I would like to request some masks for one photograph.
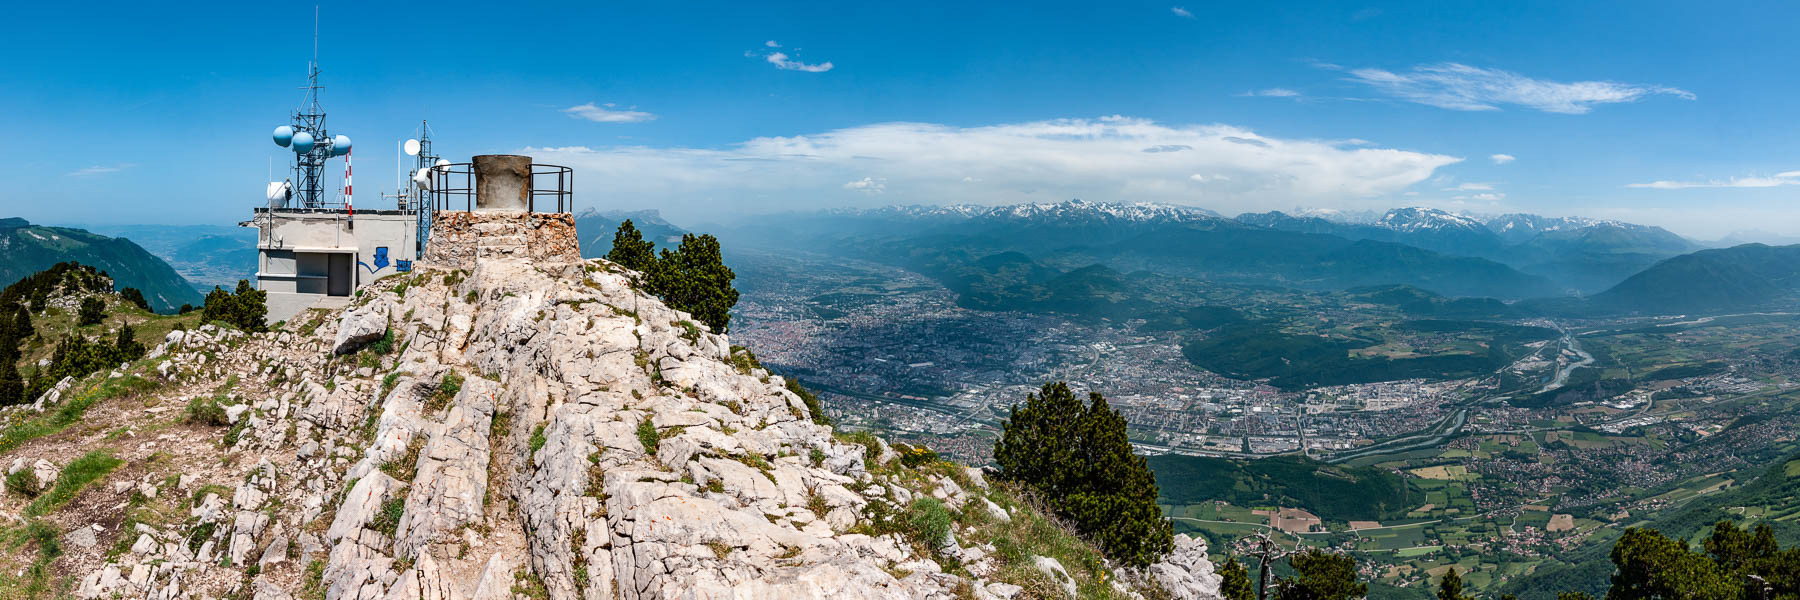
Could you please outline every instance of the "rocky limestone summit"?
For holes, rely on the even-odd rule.
[[[877,437],[839,433],[815,420],[806,403],[740,347],[633,286],[638,275],[599,259],[583,261],[562,250],[535,248],[538,233],[562,241],[561,220],[489,227],[470,214],[453,221],[464,232],[513,227],[510,239],[456,238],[476,248],[436,248],[460,267],[432,265],[373,284],[345,309],[302,314],[283,330],[249,335],[210,327],[168,336],[121,379],[145,378],[156,388],[87,410],[95,425],[11,449],[13,470],[33,469],[49,478],[81,448],[107,445],[126,464],[45,520],[62,532],[66,556],[49,558],[79,598],[253,598],[257,600],[583,600],[691,598],[856,599],[1131,597],[1217,598],[1218,583],[1203,544],[1184,538],[1168,561],[1141,572],[1116,569],[1009,487],[988,483],[979,470],[942,463],[910,469]],[[908,534],[922,505],[956,516],[936,543]],[[96,392],[85,383],[67,387],[62,402]],[[1057,555],[1021,540],[1053,539]],[[210,422],[193,418],[212,406],[223,416]],[[10,500],[3,509],[24,515],[28,509]]]

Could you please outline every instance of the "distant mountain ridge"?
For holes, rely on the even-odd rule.
[[[1354,240],[1375,240],[1404,244],[1451,255],[1485,258],[1555,281],[1574,291],[1588,293],[1602,291],[1660,260],[1698,249],[1699,245],[1659,227],[1633,224],[1620,221],[1574,217],[1549,217],[1520,213],[1483,218],[1420,207],[1391,209],[1372,222],[1351,222],[1316,216],[1293,216],[1278,211],[1240,214],[1234,220],[1248,225],[1286,231],[1333,235]]]
[[[1792,299],[1800,293],[1800,245],[1772,246],[1761,244],[1746,244],[1729,248],[1703,250],[1664,260],[1604,292],[1589,298],[1589,304],[1595,309],[1619,312],[1635,312],[1651,314],[1699,313],[1756,308]]]
[[[140,290],[153,308],[160,312],[172,312],[183,304],[199,304],[202,298],[195,288],[166,262],[127,239],[107,237],[80,229],[31,225],[25,218],[0,218],[0,280],[8,284],[61,262],[72,261],[107,271],[119,289],[130,287]]]
[[[721,233],[741,244],[839,254],[902,266],[939,278],[979,307],[990,308],[1019,305],[1046,306],[1052,276],[1099,264],[1119,273],[1144,272],[1186,278],[1312,289],[1328,289],[1397,283],[1417,286],[1447,295],[1519,298],[1559,294],[1556,284],[1485,259],[1450,255],[1396,243],[1283,230],[1219,217],[1209,211],[1189,207],[1142,203],[1069,202],[991,207],[898,207],[794,213],[750,218]],[[986,268],[987,257],[1013,252],[1031,267]],[[1137,293],[1109,293],[1110,305],[1130,303]],[[1064,290],[1093,290],[1085,284]]]

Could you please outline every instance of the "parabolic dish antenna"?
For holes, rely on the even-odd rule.
[[[435,165],[438,171],[443,172],[447,172],[449,171],[448,167],[452,164],[446,159],[439,159]]]
[[[417,156],[420,150],[420,142],[416,139],[409,139],[404,142],[403,148],[406,155],[411,156]]]

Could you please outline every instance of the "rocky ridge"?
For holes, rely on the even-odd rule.
[[[33,423],[81,405],[86,426],[4,447],[7,465],[55,481],[86,450],[103,447],[123,464],[77,491],[66,508],[45,513],[10,496],[0,509],[24,522],[53,526],[65,554],[46,558],[78,597],[372,600],[452,599],[861,598],[1216,597],[1218,583],[1202,543],[1183,537],[1169,559],[1141,573],[1114,568],[1008,486],[989,483],[979,470],[943,463],[908,466],[878,437],[840,433],[815,420],[804,402],[729,340],[635,289],[635,275],[603,260],[573,260],[558,245],[572,231],[552,234],[548,251],[532,234],[502,235],[445,253],[470,268],[422,266],[413,274],[383,279],[342,310],[304,315],[282,331],[249,334],[207,326],[170,333],[144,361],[64,386],[36,412],[28,406],[5,416],[10,424]],[[943,536],[920,536],[941,512]],[[473,231],[506,228],[458,222]],[[66,482],[38,481],[39,492]]]

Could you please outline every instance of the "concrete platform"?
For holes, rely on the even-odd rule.
[[[269,292],[267,296],[266,303],[268,310],[265,322],[272,324],[276,322],[289,320],[304,311],[313,308],[331,309],[346,306],[352,298],[351,296],[332,296],[316,294],[307,294],[276,292]]]

